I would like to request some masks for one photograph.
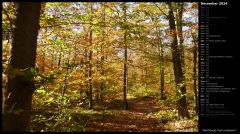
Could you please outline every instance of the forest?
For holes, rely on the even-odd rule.
[[[55,132],[105,132],[109,131],[138,132],[191,132],[198,131],[198,2],[192,2],[40,2],[31,3],[11,2],[2,2],[2,131]]]

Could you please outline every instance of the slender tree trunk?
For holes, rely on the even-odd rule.
[[[75,43],[74,48],[74,53],[73,64],[75,65],[76,64],[77,52],[77,47]]]
[[[90,14],[90,35],[89,40],[90,46],[89,61],[89,109],[93,109],[93,100],[92,96],[93,98],[92,87],[92,47],[91,49],[92,43],[92,23],[91,25],[92,21],[92,4],[90,4],[90,11],[91,9]]]
[[[61,90],[61,99],[59,101],[59,105],[58,110],[60,114],[62,112],[62,108],[64,99],[65,92],[67,91],[68,83],[68,81],[67,81],[70,65],[69,67],[70,61],[70,57],[71,51],[69,51],[68,54],[68,59],[66,63],[66,68],[64,76],[64,79],[62,84],[60,88]]]
[[[59,47],[61,47],[60,49],[59,58],[58,56],[59,60],[58,58],[58,63],[57,67],[59,68],[61,65],[62,53],[63,50],[62,50],[62,46]]]
[[[169,7],[169,17],[168,15],[170,29],[170,33],[171,49],[172,53],[173,67],[175,79],[175,81],[179,99],[178,99],[177,103],[178,113],[180,119],[186,118],[190,118],[189,113],[187,109],[186,92],[186,86],[184,82],[182,69],[180,57],[180,52],[178,48],[178,45],[176,31],[175,19],[173,13],[172,7],[172,3],[171,2],[167,2],[167,3]]]
[[[66,71],[65,69],[66,74],[64,76],[64,80],[62,88],[62,97],[64,97],[64,95],[67,89],[68,84],[67,79],[69,71],[70,67],[71,69],[70,65],[70,61],[71,51],[69,51],[68,54],[68,58],[66,66]]]
[[[126,8],[126,3],[122,3],[125,5],[123,5],[124,15],[124,20],[125,24],[124,29],[125,29],[124,36],[124,46],[125,44],[124,49],[124,72],[123,87],[123,96],[125,109],[128,109],[127,94],[127,68],[128,70],[127,65],[127,60],[128,62],[127,55],[127,51],[128,53],[127,48],[127,34],[126,21],[127,23],[126,14],[126,10],[127,6]]]
[[[89,53],[88,55],[88,50],[89,49],[85,48],[84,61],[84,67],[83,65],[84,71],[84,81],[83,85],[85,93],[87,98],[89,98],[89,94],[88,83],[87,79],[89,75],[88,76],[89,73],[89,69],[88,71],[89,68],[88,67],[89,63],[87,63],[88,59],[89,55],[88,57]]]
[[[197,85],[197,42],[195,37],[192,32],[193,44],[194,42],[193,53],[193,88],[194,92],[195,106],[195,110],[198,115],[198,100]]]
[[[81,65],[80,65],[82,69],[84,74],[83,79],[83,83],[81,84],[82,86],[80,87],[80,91],[81,89],[83,90],[79,92],[84,92],[86,94],[86,98],[90,99],[89,98],[89,92],[88,79],[87,81],[89,70],[88,72],[88,67],[89,63],[88,60],[89,56],[88,49],[87,47],[84,47],[84,56],[81,61]],[[83,27],[84,34],[85,32],[86,34],[84,35],[84,39],[85,41],[89,40],[88,33],[85,27]]]
[[[53,71],[54,67],[55,58],[54,53],[54,48],[52,48],[52,59],[51,68]]]
[[[100,61],[99,50],[97,50],[96,58],[97,58],[96,68],[97,72],[100,72],[100,75],[102,73],[99,71],[102,71],[101,70],[100,66],[101,67],[100,63],[101,65]],[[96,88],[96,96],[95,94],[96,101],[99,101],[100,95],[100,82],[97,81],[95,84]],[[101,45],[100,46],[101,48]]]
[[[160,88],[161,94],[161,98],[162,100],[166,99],[166,97],[164,91],[164,82],[165,84],[164,79],[164,67],[161,67],[160,73],[161,77],[161,90]],[[160,65],[163,66],[163,65],[164,64]]]
[[[101,80],[100,87],[100,100],[103,101],[103,96],[104,84],[103,80]],[[105,75],[103,65],[104,60],[104,56],[101,56],[101,77],[103,77]],[[101,46],[101,53],[103,53],[103,46]]]
[[[38,31],[40,27],[39,22],[40,15],[41,3],[16,3],[17,12],[16,17],[15,23],[15,27],[13,31],[13,40],[10,55],[10,60],[8,68],[7,88],[7,97],[5,101],[4,107],[3,120],[3,131],[30,131],[30,122],[32,95],[35,89],[33,80],[33,76],[27,77],[25,73],[31,69],[35,67],[36,58],[37,40]],[[24,73],[22,74],[12,74],[13,70],[14,70]]]
[[[160,72],[160,91],[161,95],[160,97],[162,100],[166,98],[164,92],[164,65],[163,50],[163,46],[161,37],[160,30],[158,29],[156,29],[158,33],[157,32],[158,41],[158,45],[157,43],[158,47],[159,58]]]
[[[106,33],[105,35],[106,29],[105,31],[106,26],[106,22],[104,21],[106,21],[106,17],[105,6],[106,5],[102,4],[102,9],[103,17],[104,29],[102,35],[103,33],[103,38],[102,42],[103,42],[101,45],[101,77],[103,77],[105,75],[104,70],[103,64],[105,59],[105,56],[104,58],[105,54],[104,51],[105,43],[105,39]],[[100,87],[100,100],[103,101],[103,96],[104,84],[103,80],[101,80]]]

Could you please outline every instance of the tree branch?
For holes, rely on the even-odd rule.
[[[156,6],[168,19],[168,15],[164,12],[163,11],[156,3],[153,4]]]

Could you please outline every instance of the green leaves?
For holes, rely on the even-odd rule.
[[[179,99],[185,96],[186,96],[186,92],[185,95],[182,91],[183,86],[185,86],[185,83],[180,83],[178,84],[176,89],[177,89],[178,96],[177,96]]]

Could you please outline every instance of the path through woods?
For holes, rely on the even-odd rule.
[[[150,116],[150,113],[158,112],[161,109],[159,105],[156,104],[156,100],[154,98],[146,97],[147,98],[135,99],[129,100],[130,108],[129,110],[121,110],[117,113],[113,115],[105,117],[105,118],[100,120],[98,119],[94,119],[90,120],[88,124],[86,126],[85,131],[162,131],[162,126],[164,125],[159,124],[157,117],[152,114]]]

